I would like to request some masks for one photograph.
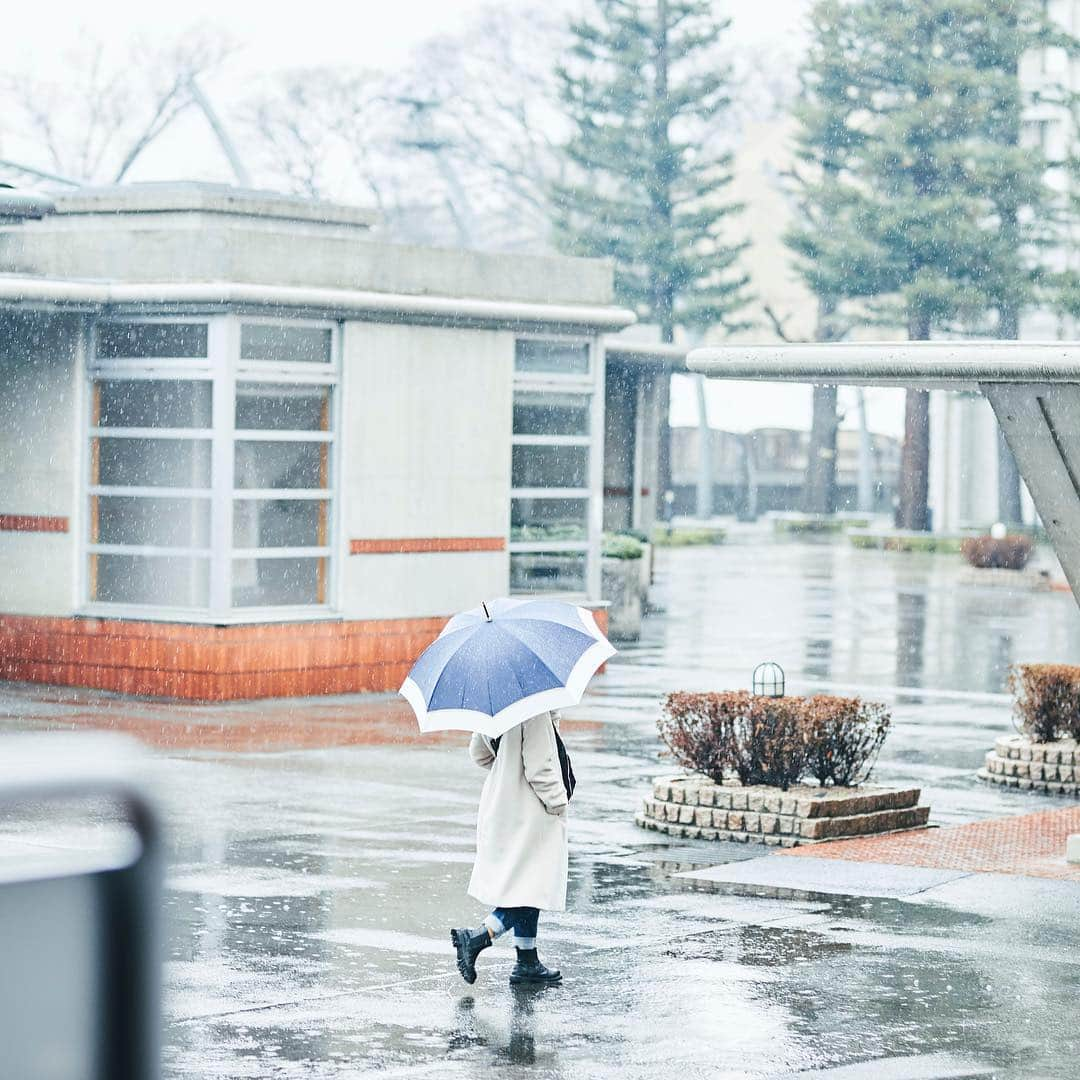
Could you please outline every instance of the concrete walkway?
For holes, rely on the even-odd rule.
[[[0,687],[0,728],[8,731],[100,727],[130,731],[157,751],[147,776],[166,805],[169,830],[166,1080],[351,1080],[356,1077],[702,1078],[859,1077],[899,1080],[970,1076],[1037,1079],[1072,1075],[1080,1045],[1079,889],[1073,882],[819,857],[823,848],[788,858],[743,845],[668,842],[631,824],[651,777],[672,768],[657,757],[655,722],[659,699],[670,689],[744,686],[757,659],[777,658],[788,671],[790,690],[863,685],[893,707],[896,722],[877,775],[882,783],[921,786],[936,823],[947,826],[1047,812],[1045,797],[978,785],[973,776],[995,736],[1010,730],[1000,665],[1018,659],[1064,660],[1080,653],[1080,619],[1067,597],[957,587],[953,562],[800,544],[757,544],[702,551],[661,552],[656,598],[670,614],[652,619],[641,642],[623,651],[565,727],[581,784],[572,809],[569,909],[541,919],[541,956],[564,970],[565,986],[538,994],[513,994],[506,982],[513,952],[502,944],[481,956],[481,979],[469,989],[455,973],[446,930],[478,921],[483,912],[466,894],[481,773],[468,763],[460,736],[420,740],[403,706],[391,699],[342,698],[215,707],[180,706],[40,688]],[[0,852],[82,851],[103,840],[105,815],[62,822],[7,817],[0,825]]]

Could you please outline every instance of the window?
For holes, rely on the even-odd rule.
[[[510,591],[517,593],[550,592],[596,595],[597,587],[599,531],[593,516],[601,425],[593,410],[602,396],[589,342],[571,339],[524,338],[516,342],[513,410],[510,521]]]
[[[87,601],[93,606],[125,607],[142,616],[174,612],[226,621],[264,617],[274,609],[325,609],[330,603],[337,367],[333,326],[220,317],[207,320],[134,320],[101,322],[95,329],[91,372],[88,471]]]

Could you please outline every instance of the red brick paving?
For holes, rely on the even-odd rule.
[[[1080,832],[1080,805],[1012,817],[870,837],[863,837],[789,849],[776,853],[785,856],[822,858],[1050,878],[1080,882],[1080,865],[1066,864],[1064,854],[1067,835]]]

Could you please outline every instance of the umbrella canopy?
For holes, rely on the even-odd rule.
[[[417,660],[400,691],[415,711],[421,731],[457,729],[478,731],[493,738],[541,712],[577,704],[594,672],[616,651],[606,639],[589,611],[560,600],[500,599],[452,617],[436,639]]]

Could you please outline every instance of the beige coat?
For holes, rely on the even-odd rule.
[[[489,738],[475,732],[470,743],[470,753],[476,763],[490,771],[483,788],[478,815],[476,858],[468,893],[490,907],[533,907],[546,910],[564,911],[566,903],[568,856],[566,821],[567,800],[555,739],[556,713],[543,712],[503,734],[495,755]]]

